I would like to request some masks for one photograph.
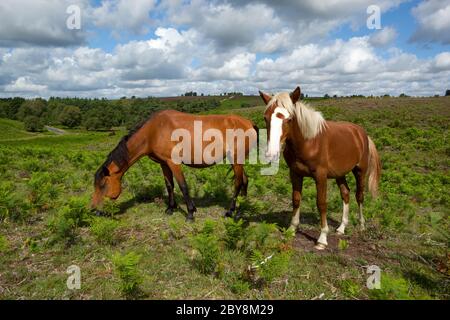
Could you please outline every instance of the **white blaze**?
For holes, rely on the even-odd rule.
[[[277,114],[282,114],[286,119],[290,116],[286,109],[279,107],[277,107],[272,114],[271,118],[270,127],[270,133],[267,152],[267,157],[270,159],[278,159],[280,151],[280,141],[282,134],[282,129],[283,119],[277,117]]]

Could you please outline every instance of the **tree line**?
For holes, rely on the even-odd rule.
[[[156,111],[166,109],[173,109],[185,112],[194,113],[209,110],[220,106],[220,100],[213,98],[186,101],[180,100],[166,100],[154,98],[131,98],[133,99],[122,98],[118,100],[98,99],[76,98],[66,98],[52,97],[47,100],[41,98],[31,99],[27,100],[19,97],[7,98],[0,99],[0,118],[6,118],[23,122],[27,131],[42,131],[45,125],[61,125],[70,128],[82,127],[88,130],[109,130],[113,127],[124,126],[128,128],[132,128],[138,123],[148,118],[150,114]]]

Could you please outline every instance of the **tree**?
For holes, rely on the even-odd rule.
[[[24,118],[24,125],[26,130],[32,132],[36,132],[43,131],[44,127],[43,123],[42,122],[39,117],[32,115]]]
[[[88,130],[97,130],[101,128],[102,126],[101,120],[94,116],[87,118],[84,122],[84,127]]]
[[[81,112],[79,108],[75,106],[65,106],[61,114],[59,115],[58,119],[61,124],[71,128],[78,126],[81,124],[81,118],[82,120]]]
[[[38,118],[42,116],[45,111],[46,107],[46,101],[40,98],[32,100],[28,100],[24,101],[18,110],[17,115],[17,119],[20,120],[24,121],[25,118],[31,115],[34,116],[38,117]]]
[[[450,89],[447,89],[445,95],[446,96],[450,96]]]

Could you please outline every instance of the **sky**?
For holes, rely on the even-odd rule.
[[[402,93],[413,96],[443,95],[450,86],[450,0],[259,0],[108,0],[1,0],[0,5],[0,97],[48,97],[53,96],[118,98],[124,96],[177,96],[190,91],[213,95],[225,92],[242,92],[246,94],[257,94],[259,90],[270,92],[290,91],[299,85],[308,96],[364,94],[362,95],[398,95]]]

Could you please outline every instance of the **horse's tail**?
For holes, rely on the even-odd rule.
[[[374,143],[370,137],[368,137],[369,146],[368,167],[368,188],[373,198],[376,198],[378,193],[378,189],[381,173],[381,165],[380,158],[377,151],[376,147]]]

